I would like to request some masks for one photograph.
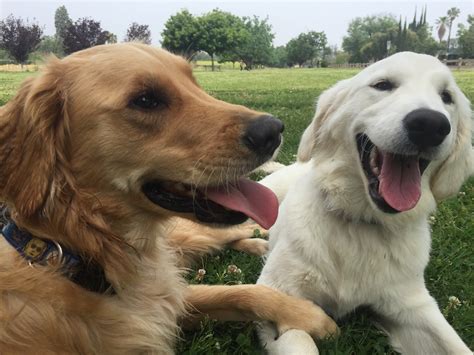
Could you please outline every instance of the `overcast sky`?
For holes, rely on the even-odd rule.
[[[457,7],[462,11],[454,26],[452,32],[456,33],[458,22],[466,23],[467,15],[474,14],[474,1],[440,1],[436,0],[426,1],[390,1],[386,0],[356,1],[268,1],[264,0],[222,1],[189,0],[179,1],[152,0],[140,1],[122,1],[100,0],[96,1],[66,0],[61,1],[51,0],[26,1],[16,0],[0,0],[0,18],[4,18],[11,13],[18,17],[31,19],[35,18],[44,28],[46,35],[54,34],[54,11],[61,5],[65,5],[71,18],[91,17],[101,22],[102,28],[116,34],[119,40],[123,40],[128,26],[133,22],[150,25],[153,43],[159,45],[164,24],[170,16],[185,8],[197,16],[216,8],[241,16],[249,16],[256,15],[262,18],[268,17],[275,34],[274,45],[283,45],[300,33],[312,30],[325,32],[331,45],[341,45],[343,37],[346,33],[349,22],[355,17],[379,14],[391,14],[412,20],[416,8],[419,14],[424,5],[428,7],[427,22],[434,27],[436,18],[446,15],[448,8]]]

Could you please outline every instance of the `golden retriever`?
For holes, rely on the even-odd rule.
[[[310,302],[292,297],[263,286],[187,286],[178,267],[177,248],[184,255],[219,248],[243,235],[219,239],[219,234],[194,224],[191,229],[182,228],[167,236],[171,217],[176,215],[211,223],[238,224],[250,216],[266,228],[276,219],[277,203],[272,192],[240,177],[270,158],[280,143],[282,123],[273,117],[212,98],[199,87],[187,62],[165,51],[140,44],[101,45],[61,59],[50,59],[41,74],[25,81],[15,97],[0,109],[0,197],[9,207],[12,222],[3,230],[0,241],[0,347],[2,354],[51,353],[110,354],[171,353],[178,330],[177,318],[202,311],[217,319],[266,319],[275,323],[281,333],[296,326],[315,336],[324,336],[336,330],[335,323]]]
[[[372,65],[352,78],[338,83],[320,96],[315,117],[303,135],[298,152],[299,162],[276,172],[261,183],[274,189],[283,201],[277,222],[270,231],[270,253],[258,282],[293,295],[312,300],[337,319],[363,305],[368,306],[379,316],[379,324],[387,332],[394,347],[404,354],[472,354],[445,319],[425,286],[424,271],[429,259],[431,239],[428,217],[436,209],[436,201],[456,194],[464,181],[473,172],[474,154],[472,146],[472,114],[469,102],[456,84],[450,70],[437,59],[426,55],[405,52],[399,53]],[[299,330],[290,331],[275,341],[274,326],[266,324],[261,333],[262,341],[271,353],[316,353],[317,349],[312,339]]]

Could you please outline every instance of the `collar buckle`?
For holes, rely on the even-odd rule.
[[[63,266],[65,262],[63,251],[62,247],[57,241],[51,240],[52,244],[56,249],[51,248],[47,248],[46,244],[43,240],[36,238],[32,238],[25,247],[24,252],[26,258],[30,267],[36,267],[35,264],[54,266]],[[40,252],[37,257],[33,257],[30,253]]]

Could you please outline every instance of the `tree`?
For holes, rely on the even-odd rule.
[[[112,44],[117,43],[117,35],[114,34],[108,31],[105,31],[106,41],[105,43],[108,44]]]
[[[188,10],[182,10],[168,19],[164,26],[165,27],[162,33],[162,46],[166,49],[174,53],[179,54],[190,60],[200,49],[198,44],[201,31],[199,27],[198,21]]]
[[[67,29],[72,23],[67,10],[65,6],[63,5],[56,9],[54,18],[55,20],[55,25],[56,33],[55,35],[61,46],[63,46],[63,44],[65,36]]]
[[[43,53],[52,53],[56,55],[57,56],[62,56],[64,52],[62,44],[59,39],[55,36],[44,36],[41,41],[38,47],[37,46],[37,51]]]
[[[447,49],[447,54],[449,54],[450,45],[451,37],[451,32],[453,23],[455,19],[459,16],[460,12],[460,11],[458,8],[454,7],[450,9],[449,9],[447,13],[448,23],[448,30]]]
[[[334,64],[345,64],[349,62],[349,57],[350,57],[348,53],[341,51],[340,51],[335,54]]]
[[[67,55],[74,52],[101,44],[105,44],[108,39],[110,39],[110,32],[102,30],[99,22],[89,18],[81,18],[68,26],[65,33],[64,40],[64,49]]]
[[[272,55],[271,66],[276,67],[283,68],[287,66],[288,60],[288,54],[286,46],[279,46],[275,48],[273,48]]]
[[[233,62],[238,61],[242,61],[245,63],[246,69],[252,69],[254,65],[266,65],[270,63],[272,59],[273,46],[272,45],[274,36],[271,30],[271,26],[268,22],[268,18],[261,20],[255,16],[253,18],[243,17],[242,23],[238,22],[235,23],[234,36],[236,45],[229,50],[221,53],[221,60],[224,59],[229,60]]]
[[[430,28],[426,21],[427,8],[425,7],[420,16],[419,21],[416,21],[416,14],[413,22],[407,27],[406,19],[403,28],[401,25],[401,17],[400,19],[395,40],[388,53],[389,54],[399,51],[412,51],[420,53],[425,53],[433,55],[437,53],[439,49],[439,46],[434,38],[432,37]]]
[[[468,15],[467,21],[469,25],[469,27],[462,25],[459,26],[458,35],[459,44],[461,49],[461,54],[463,58],[474,58],[474,15]]]
[[[291,65],[297,64],[301,66],[308,62],[312,67],[315,60],[322,60],[327,46],[327,39],[324,32],[311,31],[306,33],[302,33],[296,38],[289,41],[287,45],[287,56],[288,64]]]
[[[218,9],[214,9],[214,10],[198,18],[198,23],[200,30],[198,38],[198,49],[205,51],[211,56],[212,70],[214,70],[214,59],[215,55],[228,53],[233,48],[237,48],[242,44],[245,39],[245,26],[242,19],[230,13],[222,11]]]
[[[433,55],[437,54],[439,52],[440,46],[432,35],[431,30],[427,24],[422,24],[417,28],[415,32],[410,34],[406,49],[412,51],[419,53],[423,53]]]
[[[406,22],[403,30],[401,36],[399,36],[399,27],[401,27],[401,22],[397,22],[392,15],[384,15],[382,16],[368,16],[363,18],[359,17],[353,20],[349,25],[347,36],[344,37],[342,46],[345,52],[350,55],[350,62],[368,62],[378,60],[383,58],[390,54],[387,45],[388,41],[393,42],[400,41],[399,37],[403,37],[403,32],[407,33]]]
[[[25,22],[20,18],[14,18],[11,13],[6,19],[0,21],[0,48],[5,50],[18,62],[22,64],[26,62],[30,53],[34,51],[40,43],[43,31],[38,24],[34,23]]]
[[[446,26],[448,22],[448,20],[447,16],[440,16],[436,21],[438,38],[440,43],[441,43],[445,35],[446,31]]]
[[[141,25],[135,22],[134,22],[128,27],[126,36],[124,40],[126,42],[134,41],[138,41],[147,44],[151,44],[151,32],[148,25]]]

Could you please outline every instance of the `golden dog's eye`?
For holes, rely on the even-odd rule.
[[[452,95],[446,90],[444,90],[441,94],[442,101],[446,104],[452,104],[453,102]]]
[[[390,91],[394,89],[395,87],[395,86],[391,81],[387,80],[382,80],[372,85],[371,87],[377,90],[382,91]]]
[[[139,108],[145,110],[150,110],[154,109],[160,105],[160,99],[152,92],[147,92],[142,94],[141,94],[135,98],[130,102],[130,106],[133,108]]]

